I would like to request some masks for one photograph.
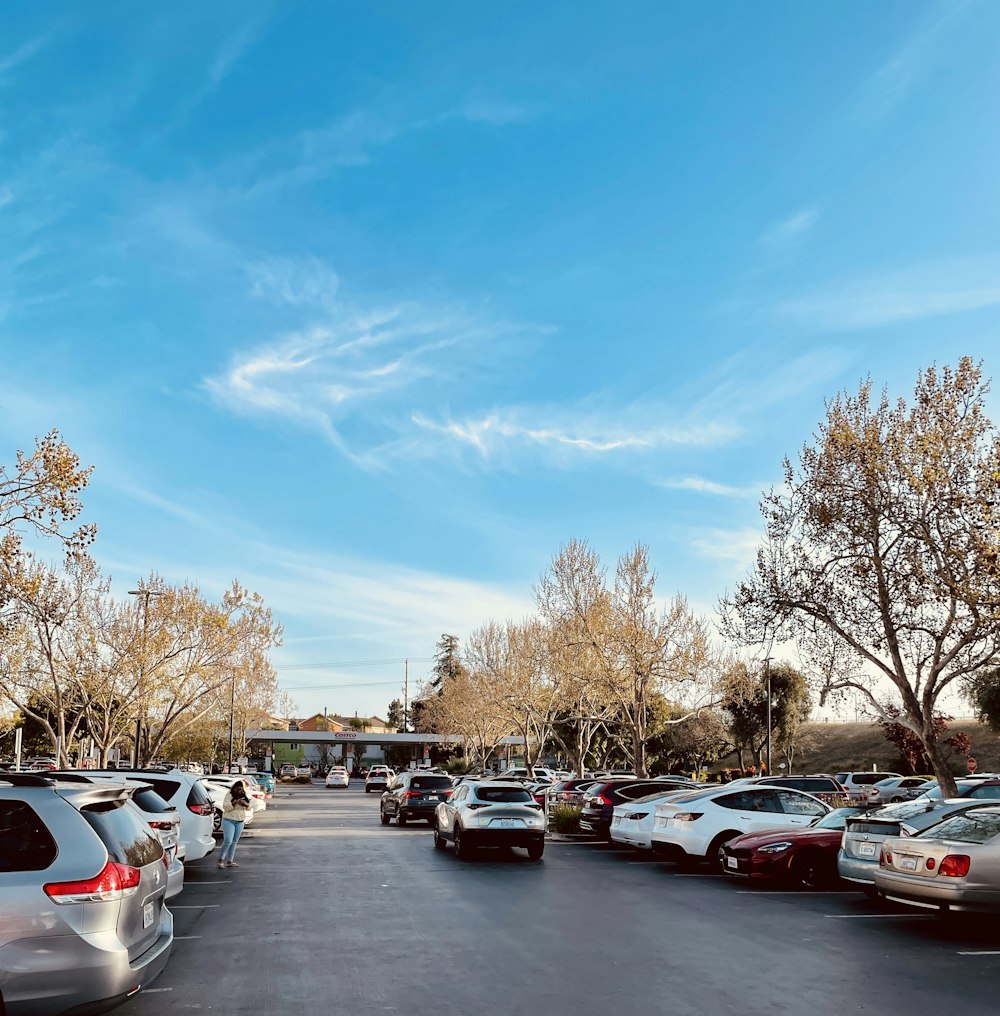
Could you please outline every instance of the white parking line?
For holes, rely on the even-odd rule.
[[[173,940],[178,941],[197,940],[202,938],[202,936],[177,936],[175,935]]]
[[[883,912],[878,914],[841,914],[833,915],[827,914],[822,917],[834,919],[906,919],[910,920],[917,919],[933,919],[938,915],[928,914],[896,913],[888,914]]]
[[[1000,956],[1000,951],[994,950],[982,950],[980,951],[958,951],[957,954],[964,956]]]
[[[796,896],[827,895],[833,895],[837,896],[844,895],[838,891],[791,890],[793,891],[770,891],[766,890],[737,890],[737,894],[745,894],[765,897],[789,895]]]
[[[173,905],[167,908],[171,910],[188,909],[205,909],[218,908],[220,905]]]
[[[174,990],[172,987],[164,987],[160,988],[153,988],[141,989],[140,993],[144,994],[151,993],[161,993],[168,992]]]

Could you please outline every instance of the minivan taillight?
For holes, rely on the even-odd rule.
[[[103,870],[91,879],[76,881],[46,883],[42,889],[56,904],[70,904],[92,902],[103,902],[120,900],[132,895],[137,891],[141,877],[141,871],[136,868],[109,860]]]
[[[162,821],[149,821],[150,828],[160,831],[171,831],[173,827],[172,822]]]
[[[187,807],[192,812],[199,815],[205,816],[213,814],[213,806],[209,803],[188,803]]]

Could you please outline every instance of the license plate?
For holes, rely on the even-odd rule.
[[[898,865],[900,870],[911,871],[916,871],[917,859],[915,856],[905,856],[898,856]]]
[[[154,904],[151,902],[143,905],[143,928],[145,929],[150,927],[154,923],[155,915]]]
[[[736,857],[728,856],[727,855],[726,860],[727,867],[733,869],[738,869],[738,861]]]
[[[513,828],[518,825],[518,821],[510,818],[501,819],[495,820],[494,824],[502,828]]]
[[[862,857],[871,857],[875,856],[876,850],[876,843],[863,843],[859,845],[858,851],[858,855]]]
[[[437,795],[427,795],[427,800],[430,801],[439,801],[440,799],[441,798]]]

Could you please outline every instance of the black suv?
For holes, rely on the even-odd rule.
[[[667,794],[673,790],[686,789],[698,789],[685,782],[673,782],[668,779],[617,778],[602,780],[588,787],[584,794],[580,822],[581,831],[592,834],[602,839],[610,840],[610,830],[615,806],[655,793]]]
[[[403,827],[409,819],[418,819],[433,824],[437,805],[448,797],[453,789],[451,780],[449,776],[407,771],[396,776],[382,794],[380,804],[380,817],[382,825],[388,825],[394,816],[398,825]]]

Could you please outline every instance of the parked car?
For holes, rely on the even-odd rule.
[[[633,801],[614,806],[610,835],[612,841],[644,851],[651,850],[651,836],[655,818],[655,804],[679,799],[697,789],[685,786],[677,789],[666,788]]]
[[[164,904],[166,885],[163,846],[130,802],[133,785],[64,781],[26,774],[5,773],[0,780],[0,897],[3,901],[3,919],[0,923],[0,1010],[11,1016],[59,1016],[72,1013],[106,1011],[150,984],[167,964],[173,941],[173,918]]]
[[[916,776],[907,777],[891,777],[874,784],[868,787],[869,803],[874,804],[898,803],[916,798],[937,784],[930,777]]]
[[[581,807],[580,828],[582,832],[589,833],[601,839],[610,840],[610,830],[615,806],[656,792],[663,793],[672,786],[667,781],[648,779],[626,778],[615,778],[597,782],[585,792]]]
[[[340,766],[338,767],[331,767],[327,774],[325,784],[326,788],[340,787],[343,788],[349,788],[350,782],[350,775],[345,767]]]
[[[301,764],[295,767],[295,777],[312,777],[313,773],[312,767],[307,764]]]
[[[213,818],[213,837],[222,838],[222,831],[223,815],[226,796],[229,790],[228,784],[206,780],[202,786],[211,803]],[[248,827],[253,823],[255,813],[252,806],[243,826]]]
[[[586,790],[600,781],[590,777],[584,778],[572,778],[555,783],[548,789],[548,803],[550,808],[559,805],[566,805],[581,807]]]
[[[258,771],[251,771],[246,774],[254,779],[264,792],[266,797],[272,797],[276,789],[276,781],[273,773]]]
[[[868,796],[868,788],[883,780],[902,776],[902,774],[890,772],[862,771],[858,772],[842,772],[834,774],[836,780],[850,793]]]
[[[851,796],[861,800],[857,792],[851,792],[844,786],[831,776],[817,775],[807,776],[768,776],[752,779],[748,782],[754,785],[778,786],[803,791],[828,803],[839,803]]]
[[[863,811],[864,805],[854,805],[835,809],[801,829],[784,829],[746,834],[726,842],[722,847],[722,869],[729,876],[770,880],[816,888],[828,887],[838,882],[837,856],[847,819]]]
[[[216,849],[213,834],[213,806],[201,782],[202,778],[178,769],[167,770],[155,769],[97,769],[93,770],[73,770],[86,775],[108,774],[138,779],[149,784],[163,800],[174,807],[180,817],[179,836],[179,858],[186,864],[201,859]]]
[[[964,778],[956,781],[958,797],[988,800],[1000,800],[1000,779],[991,777],[989,778]],[[943,796],[941,789],[936,780],[929,782],[920,795],[914,800],[941,800]]]
[[[898,803],[868,810],[848,818],[837,859],[838,872],[844,880],[859,886],[870,895],[875,894],[875,875],[878,869],[880,848],[883,842],[892,837],[916,835],[955,814],[979,805],[980,801],[974,798],[943,799],[919,798],[912,801]]]
[[[133,790],[131,801],[149,827],[159,838],[163,847],[167,877],[166,900],[174,899],[184,888],[184,866],[180,853],[180,816],[176,808],[165,801],[153,788],[151,784],[139,777],[131,777],[126,774],[65,771],[53,771],[52,776],[63,782],[74,782],[106,785],[111,784],[132,786]]]
[[[465,784],[455,789],[450,798],[437,806],[434,818],[434,846],[444,850],[448,841],[453,843],[456,857],[466,859],[479,847],[524,847],[531,860],[541,860],[544,852],[545,820],[541,806],[534,801],[526,788],[516,782],[482,781],[475,784]]]
[[[943,912],[958,911],[1000,911],[1000,808],[996,805],[979,805],[952,816],[922,833],[906,838],[889,838],[882,844],[878,871],[874,874],[877,895],[893,901],[938,909]]]
[[[500,781],[521,780],[536,782],[540,781],[557,782],[556,772],[544,766],[534,766],[531,772],[525,767],[511,767],[489,778]]]
[[[247,794],[254,816],[267,809],[266,795],[263,790],[249,774],[236,775],[230,774],[220,774],[201,778],[203,785],[222,787],[227,793],[236,781],[242,781]]]
[[[369,770],[365,780],[365,794],[369,793],[373,791],[381,792],[386,789],[391,779],[395,777],[395,773],[386,766],[373,766]]]
[[[285,763],[280,766],[279,773],[279,777],[283,778],[288,777],[295,777],[297,773],[297,765],[290,763]]]
[[[825,803],[801,791],[780,787],[751,785],[734,786],[730,785],[697,791],[678,800],[657,805],[651,841],[652,848],[670,859],[685,862],[707,861],[715,867],[719,866],[722,845],[740,835],[774,829],[804,828],[831,810]]]
[[[380,803],[380,821],[386,826],[394,817],[400,827],[410,820],[423,820],[433,825],[436,808],[440,801],[446,800],[452,791],[451,779],[446,775],[428,774],[417,771],[407,771],[393,777],[382,796]]]

